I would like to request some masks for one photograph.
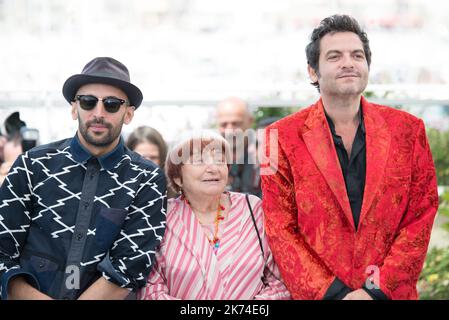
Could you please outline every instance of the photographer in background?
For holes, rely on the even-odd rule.
[[[0,166],[0,186],[8,173],[10,168],[18,156],[36,146],[38,142],[39,132],[35,129],[27,128],[26,123],[20,119],[20,115],[19,112],[14,112],[6,119],[4,125],[6,136],[2,136],[4,143],[2,147],[3,155],[3,161]]]
[[[7,138],[0,132],[0,166],[4,161],[4,147],[7,142]]]

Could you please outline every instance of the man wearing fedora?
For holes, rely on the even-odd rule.
[[[122,299],[144,286],[154,260],[154,251],[165,233],[166,183],[164,175],[157,166],[126,148],[120,135],[123,124],[129,124],[142,101],[142,93],[130,80],[128,69],[117,60],[106,57],[92,59],[84,68],[81,74],[74,75],[67,79],[63,86],[63,95],[71,105],[71,116],[80,123],[75,137],[35,148],[20,156],[15,162],[0,189],[0,289],[2,299]]]

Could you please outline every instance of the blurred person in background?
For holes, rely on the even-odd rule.
[[[435,169],[422,120],[402,111],[368,102],[362,95],[367,85],[371,60],[371,53],[367,36],[354,18],[346,15],[334,15],[323,20],[313,31],[306,49],[309,76],[321,95],[318,102],[269,126],[266,130],[266,137],[273,129],[278,135],[278,141],[271,145],[267,137],[266,151],[277,150],[277,158],[271,159],[274,174],[261,176],[268,239],[284,280],[294,299],[340,299],[357,300],[386,299],[416,299],[418,295],[416,285],[423,266],[438,205],[438,199]]]
[[[133,131],[127,138],[126,145],[130,150],[134,151],[139,154],[144,158],[149,160],[153,162],[161,168],[165,173],[165,162],[167,155],[168,148],[166,143],[161,134],[155,129],[151,127],[147,126],[140,126]],[[168,198],[176,197],[176,192],[170,187],[167,187],[167,194]]]
[[[0,165],[0,185],[1,185],[9,171],[14,162],[17,158],[23,152],[21,135],[20,134],[20,130],[25,127],[26,127],[26,123],[20,119],[20,112],[14,112],[6,118],[3,124],[6,135],[1,137],[2,162]]]
[[[262,195],[260,187],[260,182],[258,178],[258,170],[255,133],[252,129],[254,119],[249,109],[248,103],[241,99],[236,97],[230,97],[218,103],[216,109],[216,119],[218,128],[221,135],[227,139],[231,146],[232,152],[232,157],[230,165],[227,190],[238,192],[249,193],[261,197]]]
[[[7,141],[8,141],[6,136],[4,136],[0,131],[0,165],[5,161],[4,156],[4,147]]]
[[[235,192],[225,191],[231,154],[229,145],[223,137],[215,132],[200,131],[187,134],[178,140],[167,158],[167,174],[170,184],[183,195],[168,201],[167,222],[164,238],[156,254],[156,261],[145,288],[141,292],[141,299],[227,300],[274,299],[289,299],[290,295],[281,279],[266,239],[263,224],[262,202],[258,197]]]
[[[16,160],[0,189],[0,260],[0,292],[3,299],[125,299],[144,286],[152,266],[155,249],[162,239],[165,229],[166,195],[166,177],[157,166],[127,149],[121,136],[122,125],[130,123],[143,98],[140,89],[130,82],[129,70],[120,62],[110,57],[98,57],[86,64],[81,73],[69,77],[62,87],[63,96],[71,106],[72,119],[78,122],[78,129],[74,137],[37,147],[22,155]]]
[[[167,154],[167,145],[162,136],[157,130],[151,127],[147,126],[142,126],[137,128],[131,133],[127,139],[126,146],[131,150],[136,152],[145,158],[153,162],[157,165],[163,170],[164,170],[166,156]]]
[[[5,178],[14,162],[22,153],[22,146],[20,140],[21,139],[14,139],[12,140],[6,141],[6,142],[3,148],[4,158],[4,162],[0,164],[0,185],[2,184]]]

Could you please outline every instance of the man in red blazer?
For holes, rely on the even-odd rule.
[[[306,50],[310,78],[322,97],[313,105],[275,123],[266,129],[267,152],[271,152],[271,167],[276,170],[274,174],[262,176],[262,183],[266,230],[271,248],[286,285],[295,299],[417,299],[416,284],[424,262],[438,203],[435,169],[422,120],[402,111],[368,102],[361,95],[367,85],[371,55],[367,36],[355,19],[343,14],[325,18],[313,32]],[[270,142],[269,135],[276,133],[279,139]]]

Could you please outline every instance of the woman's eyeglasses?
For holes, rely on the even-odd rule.
[[[118,111],[120,109],[121,105],[125,103],[127,101],[116,97],[108,97],[101,99],[95,96],[91,95],[76,95],[75,97],[75,101],[78,100],[82,109],[87,111],[91,110],[95,108],[99,100],[101,100],[102,101],[106,111],[110,113],[114,113]]]

